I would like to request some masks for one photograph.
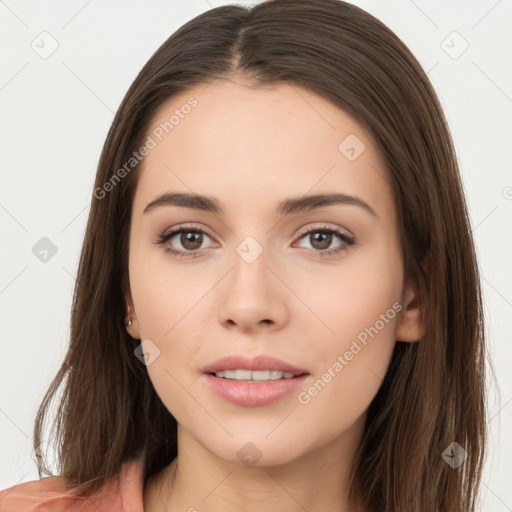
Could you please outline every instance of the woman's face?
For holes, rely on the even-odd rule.
[[[195,87],[163,104],[148,132],[131,218],[129,267],[133,324],[130,333],[143,341],[147,370],[158,395],[190,439],[226,461],[271,465],[290,461],[345,438],[355,441],[363,426],[365,412],[382,383],[397,338],[406,341],[415,335],[405,313],[409,295],[405,290],[396,211],[383,160],[368,133],[347,113],[307,90],[286,84],[250,89],[245,82],[223,81]],[[219,359],[234,355],[244,356],[250,360],[233,363],[234,368],[250,370],[252,357],[264,355],[276,358],[306,373],[288,380],[278,373],[234,373],[223,379],[204,372]],[[179,193],[191,198],[178,203],[170,200],[147,206],[163,195]],[[338,194],[339,201],[311,200],[309,196]],[[266,362],[259,370],[279,370],[281,364]],[[185,229],[159,244],[159,238],[181,228]],[[207,195],[211,203],[190,197]],[[264,383],[243,381],[274,378]]]

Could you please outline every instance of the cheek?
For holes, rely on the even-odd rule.
[[[354,421],[363,415],[380,388],[388,367],[396,341],[396,324],[400,307],[398,302],[391,303],[389,293],[360,294],[349,299],[340,297],[332,299],[329,306],[323,309],[324,320],[336,334],[314,335],[312,329],[309,338],[314,339],[314,350],[310,353],[315,360],[310,381],[297,397],[299,410],[308,417],[311,423],[308,428],[320,433],[321,441],[325,442],[351,427]]]
[[[384,377],[395,342],[398,317],[402,307],[395,294],[392,286],[379,289],[375,286],[370,289],[360,287],[347,294],[331,292],[328,300],[322,301],[320,297],[311,297],[313,306],[319,312],[318,316],[322,321],[312,317],[308,324],[303,326],[305,332],[309,332],[307,339],[315,340],[313,354],[316,359],[315,372],[317,376],[330,371],[331,378],[325,374],[325,382],[336,382],[345,389],[355,391],[366,386],[379,380]],[[336,378],[331,376],[336,373]]]
[[[296,281],[301,296],[307,297],[307,303],[313,314],[305,316],[303,331],[308,333],[304,339],[315,340],[312,355],[315,359],[313,380],[298,402],[314,411],[313,417],[317,414],[323,417],[328,416],[336,423],[352,420],[363,413],[379,389],[388,367],[396,341],[397,323],[402,306],[399,301],[402,287],[402,271],[400,259],[394,251],[381,251],[366,259],[355,257],[339,268],[339,273],[332,269],[316,275],[314,288],[310,286],[310,280]]]
[[[179,268],[163,258],[150,255],[140,257],[134,252],[130,265],[130,283],[138,319],[141,340],[149,339],[158,349],[158,355],[147,367],[148,374],[156,392],[168,410],[179,422],[197,413],[197,405],[186,390],[190,388],[190,380],[194,374],[194,365],[200,344],[201,336],[204,336],[204,296],[207,290],[207,275],[200,281],[183,267]]]
[[[383,251],[379,254],[353,254],[337,267],[326,267],[316,270],[314,277],[306,271],[297,272],[297,276],[294,280],[294,290],[298,296],[302,298],[307,306],[304,313],[311,330],[312,339],[324,340],[327,350],[341,350],[360,334],[364,339],[364,332],[377,324],[377,328],[384,338],[393,338],[397,311],[402,306],[394,304],[401,299],[403,274],[400,259],[393,253]]]
[[[315,434],[315,442],[321,444],[328,442],[344,432],[348,432],[358,419],[363,417],[382,384],[382,380],[393,350],[394,343],[384,343],[375,337],[368,346],[355,353],[350,361],[343,356],[344,352],[340,350],[340,354],[334,354],[331,364],[321,370],[304,390],[297,396],[298,406],[298,414],[308,420],[304,424],[307,431]],[[341,362],[337,359],[338,355],[342,356]]]
[[[349,341],[357,337],[363,342],[367,331],[371,330],[375,336],[381,335],[385,338],[394,337],[394,326],[396,322],[397,312],[401,307],[399,303],[400,294],[395,282],[390,282],[388,278],[379,282],[375,279],[364,279],[351,283],[347,280],[344,285],[334,286],[334,283],[326,285],[328,291],[324,297],[317,296],[312,302],[325,324],[325,339],[336,345],[341,350]],[[376,333],[374,327],[379,331]]]
[[[196,313],[195,309],[200,303],[208,286],[209,275],[204,275],[198,280],[198,269],[192,266],[179,265],[162,249],[151,248],[144,250],[136,248],[130,256],[130,285],[139,323],[140,333],[145,338],[155,338],[165,342],[172,340],[173,334],[191,323],[190,316]],[[210,287],[215,283],[212,276]]]

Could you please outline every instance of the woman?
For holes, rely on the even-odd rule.
[[[337,0],[271,0],[252,7],[228,6],[210,10],[185,24],[150,58],[128,91],[113,121],[99,164],[74,295],[70,345],[66,358],[45,397],[36,420],[34,440],[41,473],[49,474],[39,446],[49,406],[61,384],[65,387],[54,426],[61,474],[7,489],[0,494],[1,511],[22,510],[44,503],[42,510],[185,510],[378,511],[467,512],[476,510],[485,443],[484,331],[478,268],[455,152],[438,99],[422,68],[402,42],[383,24],[359,8]]]

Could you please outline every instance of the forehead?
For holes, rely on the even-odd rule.
[[[148,132],[154,146],[142,160],[134,208],[140,210],[156,195],[171,190],[202,193],[225,199],[238,197],[248,206],[253,198],[261,208],[263,199],[275,204],[284,196],[295,196],[310,193],[335,191],[362,196],[377,209],[384,210],[390,206],[391,196],[380,150],[365,129],[350,115],[322,97],[298,86],[285,83],[269,86],[251,87],[242,81],[218,80],[208,84],[200,84],[177,95],[162,104],[153,119]]]

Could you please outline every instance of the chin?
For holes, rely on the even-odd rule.
[[[281,437],[277,436],[273,440],[266,437],[267,433],[259,433],[256,435],[251,435],[247,433],[245,435],[232,439],[226,444],[215,443],[212,447],[211,451],[214,455],[231,463],[248,467],[268,467],[286,464],[301,456],[297,449],[300,440],[288,437],[287,441]]]

